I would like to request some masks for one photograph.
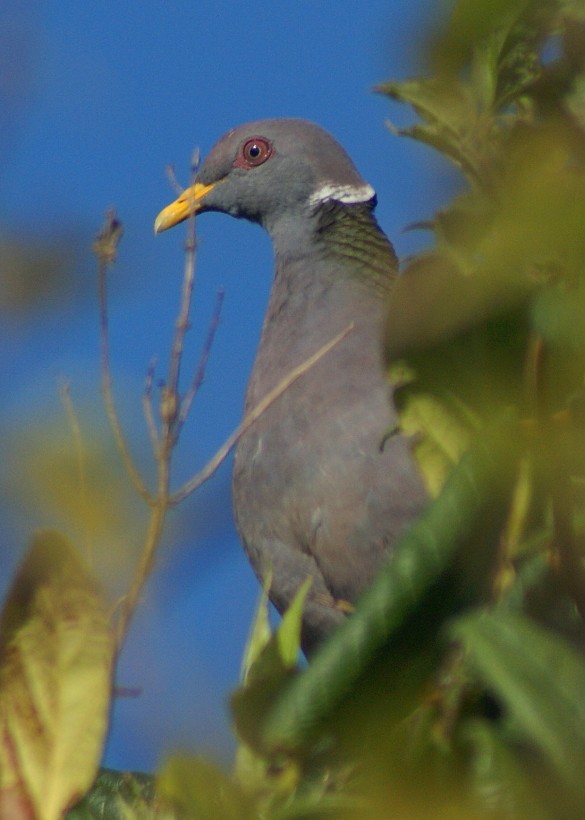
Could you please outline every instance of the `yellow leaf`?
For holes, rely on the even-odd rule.
[[[39,820],[56,820],[91,786],[98,767],[108,720],[113,652],[113,641],[105,605],[94,583],[72,545],[57,532],[43,531],[37,535],[13,583],[0,623],[0,795],[16,791],[28,802]]]
[[[201,757],[189,757],[185,755],[174,755],[165,764],[157,777],[157,790],[163,799],[171,804],[177,809],[179,816],[197,818],[201,820],[242,820],[252,817],[252,808],[243,790],[215,764]]]

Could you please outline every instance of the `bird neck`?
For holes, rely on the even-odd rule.
[[[325,262],[324,270],[329,271],[333,281],[341,276],[354,278],[381,297],[389,293],[397,274],[397,259],[392,245],[380,228],[372,211],[373,203],[346,204],[333,201],[322,202],[311,214],[303,213],[296,220],[288,218],[284,224],[278,223],[269,227],[277,258],[281,264],[289,264],[310,257],[313,264],[317,261]]]
[[[391,243],[379,226],[375,217],[370,203],[343,204],[332,201],[321,204],[315,213],[316,227],[315,237],[317,245],[321,251],[343,263],[356,277],[370,284],[383,296],[389,292],[397,275],[398,261]]]

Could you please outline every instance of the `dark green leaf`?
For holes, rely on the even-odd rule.
[[[503,703],[508,736],[518,744],[536,749],[570,795],[570,803],[585,805],[585,697],[585,660],[561,638],[518,615],[495,612],[468,615],[452,625],[451,633],[463,646],[471,665],[483,683]]]
[[[157,804],[155,798],[155,783],[154,776],[136,772],[121,772],[102,768],[90,792],[67,814],[67,820],[132,820],[136,817],[145,820],[157,817]],[[164,820],[170,820],[168,813]]]
[[[550,820],[550,816],[535,792],[534,785],[511,748],[504,742],[498,729],[486,720],[472,719],[464,721],[457,731],[457,741],[462,747],[466,758],[469,762],[470,786],[479,810],[492,813],[499,817],[529,817],[533,820]]]

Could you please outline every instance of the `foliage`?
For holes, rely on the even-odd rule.
[[[393,556],[355,612],[301,674],[282,674],[283,664],[270,665],[272,685],[263,677],[261,709],[249,678],[234,699],[234,720],[256,769],[238,767],[234,778],[257,802],[250,816],[282,817],[479,816],[573,817],[583,813],[585,798],[582,778],[585,726],[582,700],[585,666],[583,639],[582,491],[583,315],[584,204],[583,163],[584,13],[576,3],[526,2],[455,4],[449,25],[429,45],[433,76],[380,86],[380,91],[413,107],[420,120],[402,133],[438,149],[464,173],[468,186],[431,221],[436,247],[412,261],[392,292],[385,346],[403,433],[411,434],[419,464],[435,501],[399,543]]]
[[[384,349],[402,431],[409,436],[433,501],[405,536],[354,613],[305,667],[298,664],[304,587],[274,634],[270,633],[266,592],[261,599],[245,657],[241,684],[230,702],[239,749],[232,775],[202,757],[171,756],[155,778],[104,771],[70,817],[334,818],[423,817],[575,817],[584,815],[585,685],[584,455],[585,289],[585,8],[574,0],[458,0],[446,24],[427,45],[431,76],[381,84],[378,91],[412,107],[418,119],[401,133],[436,149],[462,172],[461,192],[426,224],[434,233],[434,247],[411,261],[391,293]],[[4,611],[0,644],[1,806],[15,817],[57,817],[88,788],[95,771],[105,725],[114,634],[92,580],[71,546],[55,533],[37,539],[15,582]],[[181,399],[177,385],[180,357],[175,360],[162,399],[160,429],[156,428],[147,389],[147,415],[160,469],[157,492],[152,494],[134,470],[135,485],[153,510],[145,558],[116,629],[119,646],[153,559],[166,511],[212,471],[173,494],[169,489],[169,460],[198,383]],[[103,269],[113,263],[120,226],[112,216],[96,245]],[[134,471],[116,422],[107,367],[104,390],[118,445]],[[76,740],[75,727],[83,727],[83,744]],[[102,301],[102,331],[108,325]]]
[[[128,820],[137,816],[145,820],[157,818],[161,820],[172,817],[169,812],[165,812],[155,794],[155,785],[152,776],[139,773],[120,772],[103,768],[99,773],[92,788],[86,795],[67,815],[68,820]]]
[[[583,482],[582,412],[585,351],[583,335],[584,183],[583,91],[585,52],[584,11],[576,4],[534,2],[455,4],[449,25],[429,45],[433,76],[380,86],[379,91],[412,106],[420,119],[402,133],[436,148],[462,171],[468,185],[431,223],[436,247],[412,261],[391,293],[385,348],[402,430],[413,437],[413,447],[434,502],[400,542],[393,557],[353,615],[301,674],[292,679],[266,712],[255,748],[267,759],[294,760],[302,772],[288,799],[320,776],[330,795],[366,801],[358,816],[579,816],[585,806],[581,775],[585,725],[582,710],[584,582],[582,558]],[[333,816],[346,816],[340,805]]]
[[[2,816],[55,820],[90,787],[96,774],[108,720],[111,670],[114,646],[106,607],[91,577],[72,546],[59,534],[46,531],[37,536],[16,577],[4,608],[0,629],[0,807]]]

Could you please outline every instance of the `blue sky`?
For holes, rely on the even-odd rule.
[[[415,44],[429,27],[435,7],[431,2],[326,0],[251,5],[234,0],[150,0],[90,3],[22,0],[0,10],[0,44],[4,54],[0,84],[0,238],[43,241],[70,236],[76,252],[67,290],[23,314],[3,316],[0,365],[4,387],[0,401],[0,428],[10,440],[12,459],[32,444],[26,430],[64,414],[58,398],[58,379],[67,378],[76,401],[101,432],[104,421],[100,398],[94,268],[89,248],[107,207],[114,206],[126,229],[111,287],[113,366],[123,419],[144,464],[149,457],[140,414],[141,384],[151,355],[166,356],[182,276],[184,231],[180,227],[155,239],[151,226],[158,211],[173,198],[164,167],[173,162],[180,181],[187,182],[192,148],[200,146],[203,156],[227,128],[251,119],[294,115],[318,121],[340,140],[379,195],[378,217],[402,257],[420,246],[421,237],[401,232],[407,224],[429,217],[445,197],[446,171],[428,150],[390,134],[384,122],[406,123],[409,113],[370,92],[383,79],[405,77],[418,71]],[[152,769],[167,752],[177,747],[204,751],[228,761],[232,749],[225,697],[237,683],[240,659],[259,588],[241,552],[231,519],[229,462],[217,476],[173,515],[156,572],[130,634],[117,677],[118,685],[140,689],[139,697],[117,699],[105,763],[120,768]],[[185,367],[194,364],[218,287],[226,288],[225,306],[206,381],[176,457],[176,479],[185,479],[212,454],[239,421],[245,385],[254,354],[271,279],[272,261],[269,240],[259,228],[218,214],[200,218],[196,299]],[[27,508],[13,504],[9,476],[2,476],[5,551],[3,589],[34,527],[57,523],[49,507]]]

